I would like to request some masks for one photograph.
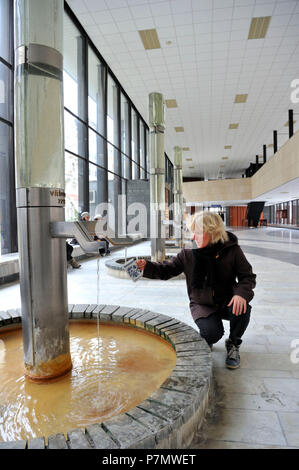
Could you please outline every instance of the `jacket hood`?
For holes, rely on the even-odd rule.
[[[238,244],[238,239],[236,235],[228,231],[227,232],[229,239],[226,243],[225,241],[225,245],[230,244],[228,245],[233,245]]]

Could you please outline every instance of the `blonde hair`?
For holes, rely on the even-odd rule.
[[[209,234],[211,238],[211,244],[214,244],[220,241],[223,243],[229,240],[222,218],[216,213],[211,212],[207,211],[203,211],[193,215],[188,224],[189,231],[196,232],[196,228],[198,228],[204,232]]]

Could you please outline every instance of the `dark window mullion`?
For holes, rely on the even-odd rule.
[[[83,82],[84,94],[84,117],[85,121],[84,125],[85,149],[84,179],[83,196],[84,211],[85,210],[89,212],[89,169],[88,165],[89,155],[89,142],[88,119],[88,44],[87,37],[84,36],[83,49],[83,59],[84,69],[83,76],[84,84]]]

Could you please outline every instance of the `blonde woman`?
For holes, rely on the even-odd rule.
[[[193,216],[189,224],[189,228],[193,234],[193,239],[197,248],[193,249],[182,249],[180,253],[171,260],[160,263],[152,262],[141,259],[137,261],[139,269],[143,270],[143,277],[166,280],[183,272],[185,273],[191,313],[193,318],[199,329],[201,335],[207,342],[212,350],[212,345],[220,340],[224,333],[222,319],[230,320],[230,334],[225,343],[227,352],[226,367],[234,369],[240,366],[239,346],[242,342],[242,337],[249,323],[251,307],[249,303],[254,295],[253,290],[256,284],[256,276],[253,272],[251,267],[238,243],[237,237],[233,234],[226,231],[221,217],[215,213],[204,211]]]

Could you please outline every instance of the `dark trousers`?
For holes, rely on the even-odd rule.
[[[250,317],[251,307],[248,303],[246,312],[237,316],[232,313],[232,306],[228,307],[226,306],[205,318],[200,318],[195,321],[200,331],[200,335],[206,340],[209,345],[216,343],[221,339],[224,333],[224,329],[222,320],[224,319],[230,321],[230,333],[229,337],[235,345],[240,345],[242,342],[241,338],[243,335],[249,323]]]
[[[73,247],[70,244],[66,242],[66,249],[67,257],[67,261],[70,261],[72,258]]]

